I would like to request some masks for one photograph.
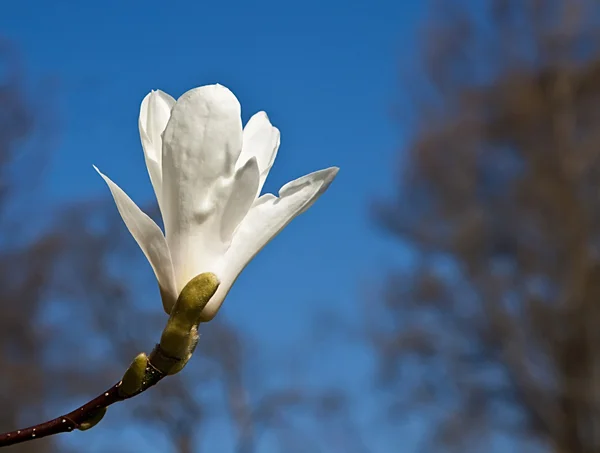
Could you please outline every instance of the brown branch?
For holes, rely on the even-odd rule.
[[[67,414],[36,425],[6,433],[0,434],[0,448],[61,433],[70,432],[75,429],[86,430],[94,426],[101,420],[107,407],[113,404],[133,397],[145,391],[159,382],[165,375],[157,369],[148,361],[145,371],[145,378],[139,391],[131,394],[125,394],[121,388],[122,381],[120,381],[105,392],[76,409]]]
[[[167,375],[175,374],[183,369],[189,360],[198,342],[197,328],[202,311],[219,286],[219,281],[213,273],[202,273],[190,280],[182,290],[173,309],[160,340],[148,357],[145,353],[138,354],[125,373],[122,380],[107,391],[70,413],[40,424],[0,435],[0,447],[7,446],[64,432],[69,432],[74,429],[85,430],[92,428],[102,419],[108,406],[140,394],[157,383]]]

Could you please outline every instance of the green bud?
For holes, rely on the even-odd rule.
[[[119,393],[121,396],[128,397],[142,391],[143,384],[145,379],[146,369],[148,363],[148,359],[145,353],[140,353],[133,361],[125,373],[122,379],[121,384],[119,387]]]
[[[163,352],[169,357],[178,358],[184,357],[189,349],[190,331],[193,326],[188,323],[176,318],[170,318],[161,336],[160,345]]]
[[[183,320],[191,325],[196,325],[199,323],[201,312],[214,294],[218,288],[220,282],[215,274],[211,273],[202,273],[191,280],[187,283],[181,292],[176,302],[171,314],[171,319],[176,318]]]
[[[214,273],[204,273],[195,277],[184,287],[173,308],[166,326],[162,334],[160,344],[151,354],[150,361],[157,369],[166,374],[174,374],[180,371],[189,360],[198,342],[198,325],[200,321],[202,311],[219,286],[219,281]]]
[[[102,419],[107,412],[107,408],[103,407],[91,413],[89,418],[80,423],[77,429],[84,431],[89,429],[97,425]]]
[[[165,375],[172,375],[177,373],[183,369],[191,357],[196,345],[197,345],[198,339],[197,329],[193,328],[191,332],[185,340],[188,347],[188,350],[180,357],[172,357],[166,354],[159,343],[154,349],[149,356],[149,360],[153,367],[155,368]]]
[[[188,348],[184,359],[179,361],[172,366],[169,370],[168,374],[172,375],[177,373],[182,370],[191,358],[195,350],[199,340],[199,336],[197,326],[194,326],[191,330],[186,344]]]

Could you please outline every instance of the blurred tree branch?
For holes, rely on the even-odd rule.
[[[435,409],[430,419],[437,429],[435,438],[423,447],[426,452],[435,447],[460,451],[489,451],[494,440],[509,438],[521,452],[528,448],[558,453],[594,453],[600,451],[600,234],[600,3],[586,0],[490,0],[479,5],[456,2],[434,2],[434,16],[426,30],[422,82],[413,87],[416,131],[408,148],[395,202],[379,205],[376,212],[383,226],[406,245],[417,266],[412,270],[391,276],[382,311],[388,326],[387,334],[373,332],[374,343],[381,355],[381,383],[396,390],[396,409],[418,406]]]

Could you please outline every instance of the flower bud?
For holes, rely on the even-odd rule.
[[[129,397],[142,391],[147,367],[148,363],[148,359],[145,353],[140,353],[133,361],[123,376],[119,389],[119,394],[125,397]]]
[[[162,334],[160,343],[154,350],[150,356],[151,363],[160,371],[166,374],[174,374],[181,371],[190,358],[198,342],[198,325],[200,321],[202,311],[219,286],[219,281],[214,273],[203,273],[193,278],[182,290],[172,310],[166,326]]]
[[[102,419],[107,411],[107,407],[102,407],[90,414],[90,417],[85,420],[78,425],[77,430],[84,431],[90,429],[97,425]]]

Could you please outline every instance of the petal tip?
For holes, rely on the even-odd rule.
[[[315,171],[315,176],[319,176],[321,177],[317,179],[321,179],[322,183],[327,186],[334,180],[337,175],[339,171],[339,167],[335,166],[333,166],[328,168],[320,170],[316,172]]]
[[[190,89],[182,95],[177,101],[173,109],[175,111],[182,108],[186,108],[197,109],[201,106],[209,106],[212,111],[223,111],[235,112],[236,116],[240,114],[241,107],[239,101],[232,91],[223,85],[217,84],[206,85]]]
[[[239,171],[244,168],[251,167],[254,171],[256,173],[256,177],[258,178],[259,172],[258,160],[257,160],[256,156],[252,156],[251,158],[246,161]]]
[[[260,127],[260,126],[264,127],[264,123],[274,129],[276,129],[272,124],[268,115],[266,112],[261,110],[252,115],[246,124],[246,128],[248,125],[252,125],[255,127]]]
[[[323,178],[321,187],[318,192],[321,194],[325,192],[329,187],[333,181],[336,177],[339,171],[339,167],[330,167],[328,168],[323,170],[324,177]]]

